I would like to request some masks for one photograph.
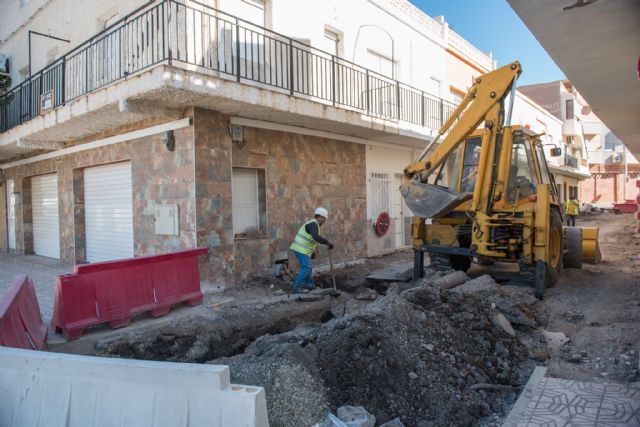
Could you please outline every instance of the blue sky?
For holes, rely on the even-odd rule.
[[[416,6],[432,17],[444,15],[445,19],[454,30],[482,51],[486,52],[491,51],[499,66],[518,60],[522,63],[523,73],[518,80],[518,85],[541,83],[558,80],[565,78],[563,73],[557,66],[505,0],[409,0]]]

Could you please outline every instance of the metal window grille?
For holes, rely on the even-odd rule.
[[[372,220],[374,220],[383,212],[391,213],[391,180],[389,174],[377,172],[371,172],[371,188],[372,192],[371,203],[371,210]]]

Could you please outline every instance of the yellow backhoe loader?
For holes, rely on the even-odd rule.
[[[509,273],[508,280],[533,286],[537,297],[542,298],[545,288],[555,284],[563,267],[581,268],[583,256],[583,230],[577,227],[563,228],[563,218],[553,177],[549,172],[540,136],[525,127],[510,125],[517,78],[521,72],[520,63],[514,62],[477,78],[465,98],[438,132],[438,136],[423,151],[419,158],[405,169],[405,178],[401,192],[413,213],[412,234],[414,253],[414,279],[424,275],[424,252],[429,254],[432,267],[467,270],[473,262],[484,265],[506,262],[519,264],[519,272]],[[584,246],[586,259],[598,260],[597,229],[585,229],[584,236],[591,236]],[[560,148],[554,147],[549,150],[552,156],[560,155]],[[507,97],[510,101],[509,109],[504,109]],[[440,136],[447,134],[439,144]]]

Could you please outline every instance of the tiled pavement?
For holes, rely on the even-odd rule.
[[[48,323],[52,315],[55,285],[55,279],[57,275],[71,273],[73,266],[61,264],[58,260],[32,255],[27,256],[10,254],[0,252],[0,295],[4,294],[14,276],[21,274],[26,274],[33,280],[42,314],[43,320]]]
[[[617,384],[588,383],[576,381],[545,377],[546,368],[537,367],[532,375],[506,421],[503,425],[508,427],[577,426],[640,426],[640,389],[628,387]]]

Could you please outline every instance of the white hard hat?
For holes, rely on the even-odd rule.
[[[321,216],[325,218],[328,218],[328,212],[325,208],[319,207],[315,210],[315,215],[317,215]]]

